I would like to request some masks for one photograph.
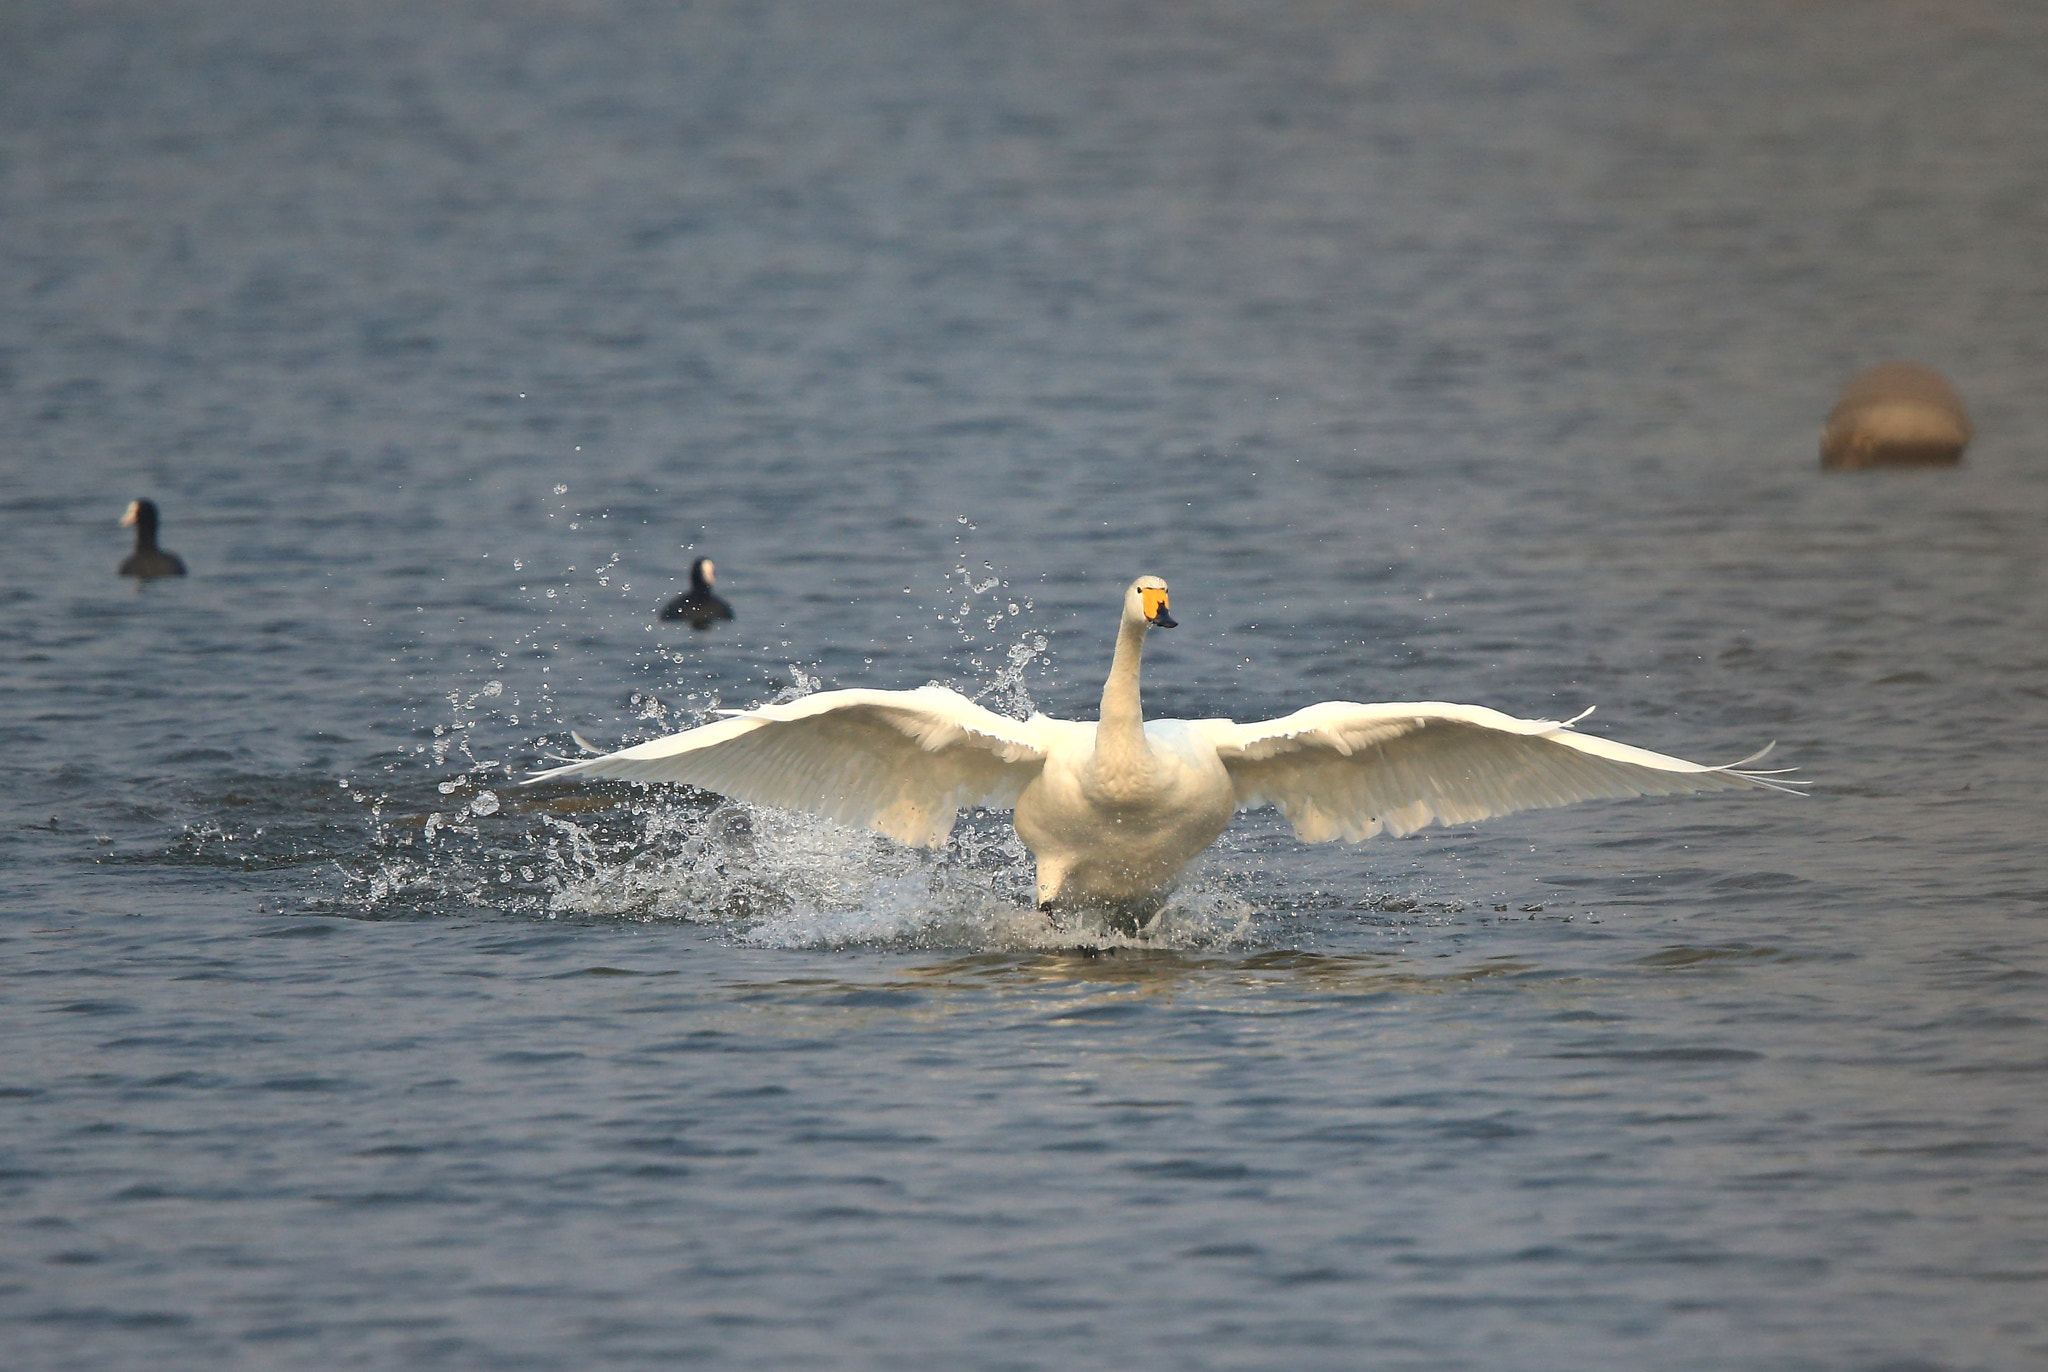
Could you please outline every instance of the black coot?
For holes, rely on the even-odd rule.
[[[715,566],[711,559],[700,557],[691,565],[691,586],[688,592],[675,598],[660,610],[659,618],[663,620],[687,620],[693,629],[701,630],[709,628],[716,620],[733,620],[734,614],[728,603],[714,592]]]
[[[159,512],[153,501],[139,498],[130,503],[120,522],[123,527],[133,526],[135,530],[135,550],[120,565],[119,574],[144,579],[186,575],[186,567],[178,556],[160,548],[157,543]]]

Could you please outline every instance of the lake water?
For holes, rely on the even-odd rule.
[[[1187,4],[57,3],[0,13],[0,740],[0,1334],[14,1368],[2021,1369],[2048,1364],[2048,58],[2048,8],[2011,2]],[[1001,821],[973,815],[942,854],[681,792],[516,786],[578,733],[604,747],[817,686],[954,684],[999,708],[1092,713],[1124,584],[1143,571],[1170,578],[1180,627],[1147,653],[1149,712],[1265,719],[1327,697],[1481,702],[1711,762],[1775,741],[1813,796],[1752,793],[1582,806],[1362,845],[1303,847],[1271,812],[1241,817],[1145,941],[1055,932],[1029,908],[1029,866]],[[1824,477],[1817,428],[1845,380],[1895,356],[1940,367],[1970,405],[1980,436],[1960,470]],[[118,578],[124,503],[151,495],[191,576],[139,587]],[[739,617],[704,634],[653,618],[703,553]]]

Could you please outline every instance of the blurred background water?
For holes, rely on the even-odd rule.
[[[562,1367],[2002,1369],[2048,1362],[2046,518],[2048,514],[2048,9],[2007,2],[932,4],[26,0],[0,9],[0,730],[10,762],[0,800],[0,1327],[20,1368]],[[1272,814],[1240,818],[1144,946],[1055,935],[1028,910],[1029,868],[1002,823],[972,816],[940,855],[693,794],[515,787],[577,731],[604,747],[817,686],[954,684],[999,708],[1091,713],[1125,582],[1166,575],[1182,627],[1147,654],[1150,712],[1266,718],[1324,697],[1482,702],[1709,761],[1775,740],[1815,791],[1586,806],[1354,847],[1301,847]],[[1896,356],[1939,366],[1971,405],[1979,438],[1960,470],[1822,477],[1818,422],[1851,374]],[[124,502],[151,495],[191,576],[138,587],[118,579]],[[654,620],[697,554],[716,556],[737,620],[702,634]]]

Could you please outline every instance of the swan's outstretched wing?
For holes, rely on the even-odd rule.
[[[1433,702],[1370,704],[1326,701],[1277,720],[1253,723],[1202,722],[1232,779],[1240,809],[1268,803],[1278,806],[1303,841],[1361,840],[1383,831],[1398,837],[1434,823],[1465,823],[1524,809],[1554,807],[1586,800],[1752,787],[1792,790],[1773,773],[1747,770],[1763,753],[1717,768],[1574,732],[1568,722],[1519,719],[1484,707]]]
[[[905,843],[934,846],[944,843],[963,805],[1010,806],[1040,769],[1046,753],[1037,728],[990,712],[948,688],[929,686],[909,691],[854,689],[817,693],[788,703],[760,707],[675,735],[537,774],[527,782],[584,777],[687,783],[750,802],[813,813],[869,829]]]

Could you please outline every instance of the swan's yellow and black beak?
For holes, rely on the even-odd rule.
[[[1168,591],[1163,588],[1143,588],[1141,592],[1144,615],[1148,624],[1154,627],[1167,628],[1177,627],[1177,623],[1168,612]]]

